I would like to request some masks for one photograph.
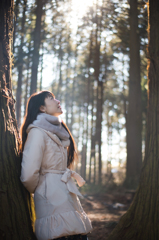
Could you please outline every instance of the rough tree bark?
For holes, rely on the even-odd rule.
[[[21,240],[36,239],[32,229],[29,211],[31,211],[27,204],[30,194],[25,190],[21,183],[19,178],[20,174],[20,167],[21,165],[20,158],[18,155],[18,148],[19,144],[18,141],[17,124],[15,118],[14,100],[11,89],[11,46],[13,23],[13,8],[14,0],[1,0],[0,3],[0,121],[0,188],[0,239],[11,240]]]
[[[141,88],[140,65],[140,52],[139,54],[140,46],[138,30],[138,19],[137,0],[130,0],[130,66],[129,89],[129,104],[128,108],[127,129],[127,163],[126,180],[125,182],[127,187],[131,188],[137,186],[140,174],[142,162],[141,138],[142,124],[141,98]]]
[[[158,29],[159,23],[159,0],[149,0],[148,11],[148,31],[149,35],[148,56],[148,106],[147,117],[146,140],[146,146],[145,157],[141,174],[139,187],[136,193],[132,204],[127,212],[121,219],[116,227],[110,235],[108,240],[142,240],[140,239],[149,240],[158,240],[159,238],[159,172],[159,67],[159,33]]]

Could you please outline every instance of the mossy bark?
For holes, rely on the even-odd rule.
[[[13,0],[1,0],[0,3],[0,239],[11,240],[21,240],[36,239],[36,238],[33,232],[31,219],[30,218],[31,214],[35,220],[34,212],[30,204],[32,200],[29,193],[25,189],[20,181],[21,158],[18,153],[19,143],[17,128],[17,123],[15,119],[14,100],[12,95],[11,86],[11,46],[12,34],[13,22],[12,24],[13,16]]]
[[[135,196],[132,204],[127,212],[120,220],[118,224],[109,237],[108,240],[152,240],[159,240],[159,67],[159,33],[158,29],[159,23],[159,0],[149,0],[148,10],[149,24],[148,29],[149,35],[148,58],[148,84],[149,88],[148,93],[148,102],[147,125],[146,148],[145,157],[140,179],[140,183]]]

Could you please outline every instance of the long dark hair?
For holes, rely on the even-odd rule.
[[[23,122],[20,128],[21,142],[20,151],[23,152],[24,147],[27,137],[27,133],[26,131],[29,125],[30,124],[36,119],[38,114],[42,111],[40,111],[40,106],[45,106],[45,100],[46,98],[51,96],[55,97],[56,96],[52,93],[48,91],[40,91],[40,92],[32,94],[28,100],[26,108],[26,110]],[[68,160],[67,161],[67,167],[69,168],[73,168],[74,161],[78,159],[78,154],[77,147],[75,143],[74,139],[70,131],[64,122],[63,119],[61,123],[68,133],[69,133],[70,137],[69,136],[70,143],[69,147],[67,149]]]

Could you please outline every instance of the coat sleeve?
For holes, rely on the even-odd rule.
[[[29,132],[24,147],[22,160],[21,167],[21,174],[20,179],[23,184],[30,193],[34,193],[36,187],[37,187],[39,180],[39,173],[42,161],[45,148],[45,142],[44,135],[42,131],[36,128],[32,128]]]

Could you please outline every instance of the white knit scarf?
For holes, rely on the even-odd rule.
[[[70,136],[69,134],[62,125],[61,121],[59,117],[54,116],[44,113],[39,113],[37,116],[36,120],[33,121],[33,125],[37,126],[38,127],[43,128],[43,129],[51,132],[55,134],[60,138],[58,139],[64,140],[68,140]]]

